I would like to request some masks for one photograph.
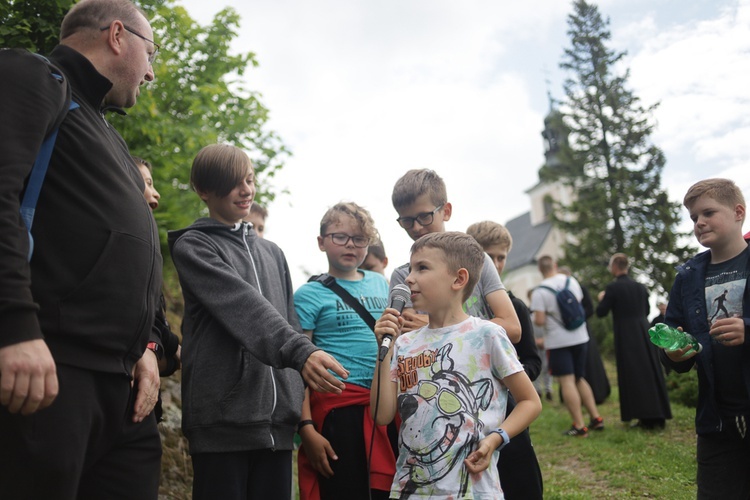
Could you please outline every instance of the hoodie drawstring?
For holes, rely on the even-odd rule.
[[[740,435],[743,440],[744,440],[746,435],[747,429],[747,425],[746,420],[744,415],[740,415],[735,417],[735,424]]]

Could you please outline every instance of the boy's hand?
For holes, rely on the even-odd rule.
[[[341,393],[345,387],[344,383],[332,375],[329,370],[346,379],[349,373],[335,358],[321,350],[313,352],[306,361],[301,371],[303,378],[309,387],[318,392],[325,392],[337,394]]]
[[[331,478],[334,474],[329,462],[329,458],[332,460],[338,460],[338,457],[327,439],[315,430],[312,425],[306,425],[302,430],[300,435],[304,449],[305,454],[314,469],[325,478]]]
[[[391,335],[394,339],[397,338],[404,323],[404,319],[395,308],[386,308],[383,314],[376,322],[374,332],[376,336],[378,344],[382,343],[383,335]]]
[[[679,362],[687,360],[698,354],[697,351],[693,351],[688,354],[688,353],[693,348],[689,345],[685,347],[680,349],[669,351],[671,350],[664,349],[666,354],[669,359],[675,362]]]
[[[745,338],[745,326],[743,318],[723,318],[725,319],[720,319],[713,323],[709,332],[713,339],[726,346],[738,346],[744,344]]]
[[[491,462],[491,457],[493,453],[502,442],[502,437],[496,433],[492,433],[480,441],[478,448],[467,457],[464,462],[469,472],[473,474],[476,474],[483,471],[488,468]]]
[[[404,320],[403,325],[402,332],[409,332],[417,329],[427,325],[429,320],[428,316],[423,314],[418,314],[414,309],[408,308],[410,309],[405,309],[402,315]]]

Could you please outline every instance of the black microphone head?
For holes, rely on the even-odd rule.
[[[389,307],[398,310],[400,314],[407,302],[409,302],[411,294],[410,288],[404,284],[396,284],[390,292],[389,297]]]

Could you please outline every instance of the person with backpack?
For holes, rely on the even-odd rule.
[[[580,302],[583,296],[580,285],[575,278],[559,273],[556,262],[549,256],[541,256],[538,261],[538,267],[544,279],[532,292],[530,307],[534,315],[534,324],[545,327],[544,344],[547,351],[550,372],[560,385],[563,401],[573,421],[571,428],[562,434],[574,437],[587,437],[589,429],[604,430],[604,422],[598,411],[592,390],[585,378],[586,354],[589,338],[585,322],[585,312]],[[590,418],[589,426],[585,425],[582,406],[588,411]]]
[[[629,260],[625,254],[617,253],[611,257],[608,268],[610,272],[615,278],[598,296],[599,303],[596,309],[597,317],[604,317],[612,310],[613,318],[615,353],[619,393],[621,421],[626,422],[639,419],[634,426],[646,429],[664,429],[666,419],[672,418],[670,405],[662,368],[659,359],[659,349],[650,342],[648,333],[649,325],[648,314],[650,309],[648,289],[628,276]]]
[[[144,182],[121,136],[106,120],[104,111],[134,107],[142,85],[155,79],[152,64],[159,48],[146,15],[129,0],[84,0],[75,4],[62,21],[59,44],[45,60],[23,49],[0,50],[0,74],[11,75],[0,82],[0,151],[0,233],[0,471],[0,498],[124,498],[157,499],[160,470],[161,442],[153,411],[159,387],[156,345],[160,338],[151,330],[160,298],[162,262],[157,227],[143,195]],[[19,211],[40,146],[54,129],[58,132],[33,220],[33,255],[27,225]]]

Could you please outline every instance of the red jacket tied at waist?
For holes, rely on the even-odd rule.
[[[317,429],[322,429],[324,421],[329,412],[334,409],[358,405],[365,406],[363,425],[366,454],[372,457],[370,467],[370,488],[386,491],[390,491],[395,471],[395,458],[387,433],[387,426],[376,426],[374,441],[371,440],[374,422],[370,413],[370,389],[351,384],[345,384],[346,388],[341,395],[313,392],[310,395],[311,417]],[[318,487],[318,476],[301,447],[298,454],[298,469],[300,496],[301,500],[320,500],[320,495]]]

